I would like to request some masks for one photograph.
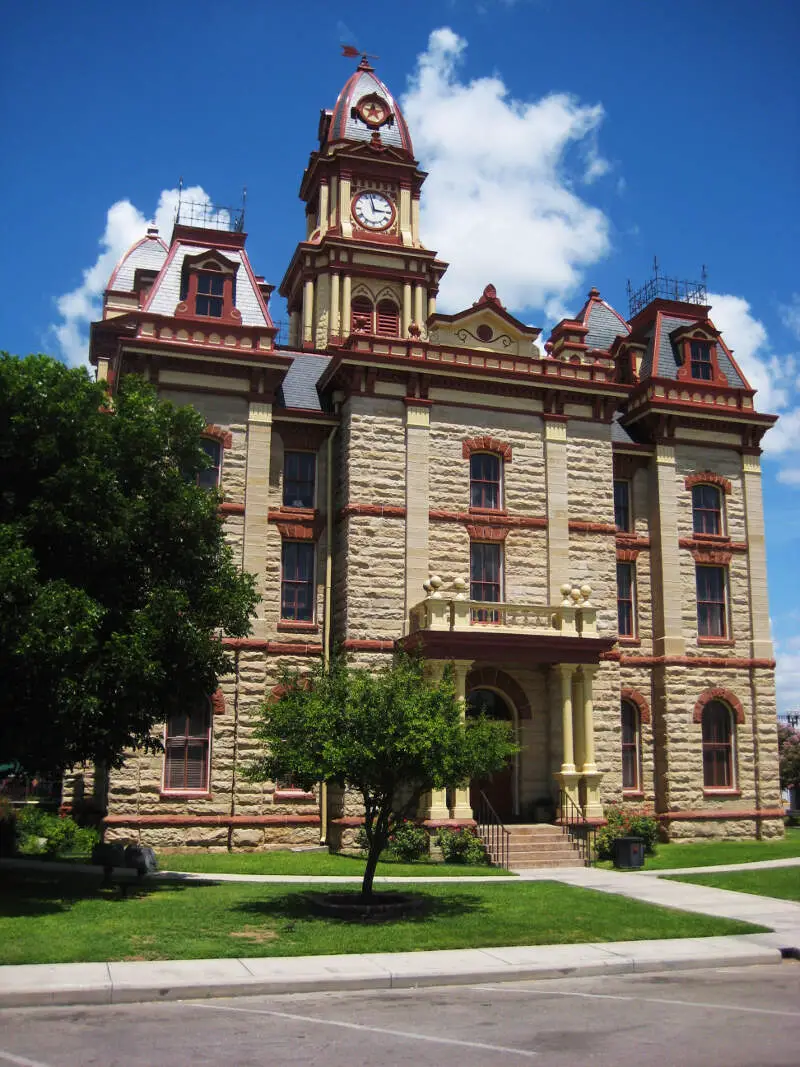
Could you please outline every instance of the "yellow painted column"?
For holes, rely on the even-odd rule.
[[[562,418],[549,418],[545,415],[544,430],[544,446],[547,516],[547,552],[549,603],[554,606],[561,603],[561,586],[569,581],[569,547],[567,461],[567,422]]]
[[[420,799],[418,811],[419,817],[424,820],[445,821],[451,817],[447,804],[446,789],[442,788],[423,793]],[[427,660],[425,666],[426,673],[432,682],[437,682],[441,680],[446,665],[445,661],[437,660]]]
[[[562,773],[575,773],[573,725],[573,708],[572,693],[573,677],[575,669],[573,665],[567,664],[560,664],[557,669],[559,673],[561,686],[562,720]]]
[[[264,602],[266,594],[266,569],[268,537],[269,480],[272,427],[272,401],[250,401],[247,428],[247,450],[245,480],[245,510],[243,532],[243,548],[242,565],[244,570],[255,575],[257,592],[260,598],[252,630],[252,637],[265,638]]]
[[[328,229],[329,207],[329,187],[326,181],[320,182],[319,199],[318,224],[320,236],[324,235]]]
[[[329,330],[331,336],[339,336],[340,331],[341,311],[340,304],[341,300],[340,291],[340,277],[338,272],[334,271],[331,275],[330,319]]]
[[[329,207],[329,227],[335,226],[337,221],[338,199],[339,192],[338,187],[338,176],[332,175],[330,182]]]
[[[417,282],[414,287],[414,320],[422,331],[425,320],[423,317],[423,308],[425,293],[424,286]]]
[[[308,278],[304,283],[303,306],[303,334],[302,341],[304,346],[313,343],[314,283],[313,279]]]
[[[411,213],[411,191],[410,187],[401,187],[400,191],[399,214],[399,226],[403,245],[408,246],[413,244]]]
[[[747,556],[751,635],[751,656],[755,659],[772,659],[774,655],[771,632],[768,603],[766,550],[762,490],[762,480],[760,458],[755,454],[744,454],[742,458],[742,484],[745,508],[746,535],[748,548]]]
[[[409,337],[409,326],[411,322],[412,294],[411,282],[407,281],[403,285],[402,331],[402,337]]]
[[[405,559],[405,609],[404,632],[408,632],[409,614],[412,608],[424,598],[423,584],[430,575],[429,562],[429,524],[430,406],[424,403],[416,404],[408,402],[405,409],[406,428],[406,500]]]
[[[301,316],[299,310],[294,310],[289,313],[289,346],[299,346],[302,340],[301,335]]]
[[[583,718],[583,764],[581,771],[585,787],[585,798],[584,815],[588,818],[600,818],[603,814],[599,793],[599,787],[603,774],[598,771],[595,760],[594,718],[593,703],[593,681],[598,668],[594,666],[584,665],[580,671],[582,686]]]
[[[341,306],[341,317],[340,328],[342,337],[346,337],[350,335],[351,331],[351,303],[352,281],[349,274],[344,274],[342,278],[341,291],[342,295]]]
[[[420,238],[420,201],[419,196],[412,197],[411,208],[411,233],[412,243],[414,247],[419,247],[421,243]]]
[[[341,232],[344,237],[352,237],[352,222],[350,210],[351,190],[351,175],[342,173],[339,185],[339,215]]]
[[[472,660],[456,660],[453,664],[455,689],[457,698],[461,705],[463,722],[466,716],[466,678],[472,666]],[[469,783],[455,786],[454,806],[452,812],[452,818],[462,820],[468,820],[474,818],[470,798],[470,790]]]
[[[653,649],[655,655],[684,655],[685,641],[682,631],[682,591],[677,513],[676,453],[673,445],[657,444],[655,462],[651,470],[650,517],[652,585]]]
[[[432,317],[436,312],[436,298],[435,293],[429,291],[428,300],[428,318]]]

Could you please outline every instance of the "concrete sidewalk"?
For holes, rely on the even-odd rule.
[[[294,957],[0,966],[0,1008],[52,1005],[104,1004],[354,989],[384,989],[636,973],[777,963],[782,959],[778,948],[758,942],[758,935],[606,943],[413,952]]]

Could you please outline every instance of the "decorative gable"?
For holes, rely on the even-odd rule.
[[[428,338],[434,344],[488,351],[520,357],[540,358],[540,354],[534,343],[541,331],[535,327],[527,326],[508,312],[497,296],[495,287],[491,284],[486,286],[480,298],[470,308],[452,315],[435,314],[428,319]]]

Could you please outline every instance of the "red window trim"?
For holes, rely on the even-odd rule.
[[[294,510],[314,511],[316,502],[317,484],[317,452],[311,449],[290,448],[284,450],[282,478],[282,508],[290,508]],[[287,475],[287,461],[290,456],[302,456],[309,456],[313,462],[312,476],[310,480],[312,505],[302,505],[286,504],[287,482],[293,481],[300,485],[308,484],[308,479],[289,479]]]
[[[400,336],[400,309],[395,301],[387,297],[378,301],[375,311],[375,333],[379,336],[396,338]]]
[[[234,305],[233,286],[239,264],[230,262],[220,257],[205,252],[198,255],[184,257],[181,270],[187,284],[186,296],[177,304],[174,314],[176,319],[190,319],[209,324],[217,323],[242,325],[242,315]],[[222,300],[223,304],[221,317],[197,314],[198,283],[199,276],[204,273],[220,273],[223,280]]]
[[[724,702],[718,699],[706,702],[702,709],[700,719],[702,733],[701,737],[703,776],[703,792],[711,791],[715,794],[734,795],[739,789],[737,778],[735,715],[732,709]],[[707,738],[707,715],[712,704],[718,705],[726,714],[726,736],[722,741],[711,735],[711,724],[708,722],[708,734]],[[723,764],[720,755],[724,758],[724,776],[729,779],[727,784],[707,780],[714,777]]]
[[[725,514],[723,502],[723,492],[719,485],[706,481],[701,482],[697,481],[691,487],[690,491],[692,495],[692,529],[694,537],[701,537],[720,538],[725,537]],[[716,507],[701,506],[696,500],[695,490],[712,489],[716,502]],[[718,529],[709,531],[698,529],[698,518],[701,525],[705,524],[707,516],[712,516],[712,525],[716,525]]]
[[[281,548],[281,559],[279,624],[309,623],[316,624],[316,553],[313,543],[309,545],[309,540],[283,540]],[[284,574],[284,553],[287,547],[292,544],[310,547],[312,555],[311,570],[311,575],[309,579],[285,579]],[[310,586],[311,617],[307,619],[299,619],[288,616],[283,616],[284,604],[284,587],[287,583],[293,586]],[[295,610],[297,610],[297,597],[295,597]]]
[[[713,638],[724,639],[730,637],[729,603],[729,594],[728,585],[729,577],[726,566],[716,564],[710,565],[704,561],[695,565],[696,577],[696,586],[700,568],[722,572],[722,600],[701,600],[697,595],[697,628],[698,638]],[[701,613],[701,609],[713,609],[717,610],[722,607],[721,615],[722,627],[722,632],[717,634],[709,632],[702,627],[708,626],[713,617],[710,610],[705,615]]]
[[[635,639],[638,635],[638,630],[636,586],[636,564],[632,561],[621,561],[617,560],[617,575],[621,566],[628,567],[630,575],[630,596],[626,598],[620,596],[619,582],[617,579],[617,602],[618,624],[618,635],[620,639]],[[631,632],[619,630],[620,608],[621,604],[630,605]]]
[[[351,299],[350,314],[350,333],[374,334],[374,323],[375,305],[371,298],[362,294],[358,294]]]
[[[684,382],[690,382],[697,386],[718,386],[729,387],[729,383],[719,367],[716,340],[710,338],[704,333],[696,331],[689,336],[683,335],[675,342],[681,357],[681,362],[677,369],[677,380]],[[711,370],[711,377],[707,379],[695,377],[692,372],[691,347],[692,343],[704,345],[709,351],[709,363]]]
[[[165,723],[163,733],[164,754],[160,795],[166,797],[189,796],[193,798],[211,797],[211,761],[214,707],[212,698],[206,698],[206,718],[207,726],[203,735],[179,734],[172,739],[183,738],[184,760],[184,784],[186,780],[186,772],[189,748],[192,742],[205,745],[205,756],[202,785],[194,789],[185,785],[171,788],[168,784],[168,769],[170,762],[170,748],[179,746],[170,744],[169,729],[169,720]],[[189,719],[188,711],[184,718]]]
[[[513,456],[512,445],[489,436],[483,436],[474,438],[465,439],[462,444],[462,458],[469,459],[473,452],[489,452],[498,454],[506,463],[511,463]]]
[[[720,488],[726,495],[730,495],[732,490],[732,484],[730,480],[719,474],[709,471],[695,472],[685,477],[685,487],[688,491],[698,484],[711,484]]]
[[[642,721],[639,707],[630,699],[623,697],[620,702],[621,742],[623,776],[626,764],[626,752],[634,754],[634,784],[625,786],[623,777],[623,793],[642,793],[642,754],[641,733]],[[625,742],[624,721],[624,710],[626,705],[631,710],[633,718],[633,732],[634,740],[630,742]]]
[[[496,514],[503,511],[503,480],[503,459],[495,452],[483,450],[479,451],[472,451],[469,459],[470,467],[470,502],[469,509],[471,513],[482,514]],[[473,473],[473,461],[485,455],[497,463],[497,478],[476,478]],[[481,504],[472,505],[474,486],[480,487],[480,494]],[[497,506],[493,507],[486,504],[486,500],[491,498],[492,493],[496,493]]]

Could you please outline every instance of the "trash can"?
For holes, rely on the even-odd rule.
[[[632,836],[616,838],[613,845],[613,858],[614,866],[618,868],[640,868],[644,867],[645,843],[642,838]]]

